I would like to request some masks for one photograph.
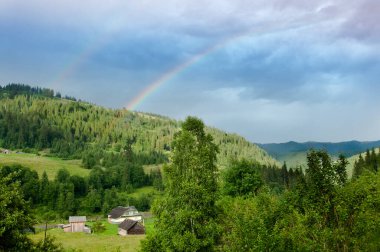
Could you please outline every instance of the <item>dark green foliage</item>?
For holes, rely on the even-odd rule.
[[[305,177],[300,176],[295,186],[279,195],[272,195],[264,191],[255,197],[224,198],[218,202],[223,211],[220,215],[219,221],[224,230],[219,248],[223,251],[380,251],[380,175],[373,173],[366,173],[357,179],[346,182],[345,171],[346,160],[342,157],[334,163],[325,151],[311,151],[308,155],[308,167]],[[289,174],[294,172],[290,169]]]
[[[275,223],[274,221],[276,206],[276,198],[266,193],[262,193],[253,199],[248,197],[244,198],[240,197],[234,198],[227,197],[222,199],[218,203],[222,211],[219,217],[219,221],[223,229],[223,233],[220,247],[220,251],[276,251],[276,245],[274,237],[275,233],[273,231]]]
[[[111,154],[118,154],[133,149],[134,155],[133,163],[137,163],[141,165],[150,164],[161,164],[168,161],[168,153],[171,149],[170,143],[172,142],[174,135],[179,129],[181,123],[161,116],[118,110],[107,109],[66,97],[62,99],[51,90],[30,87],[25,85],[14,84],[0,89],[0,147],[36,152],[38,150],[49,149],[51,155],[63,158],[83,159],[83,166],[90,169],[98,165],[109,167],[104,164]],[[226,167],[229,159],[246,157],[246,159],[255,160],[263,164],[272,165],[277,163],[257,146],[248,142],[243,138],[239,136],[225,133],[213,128],[206,128],[207,132],[212,134],[215,140],[222,148],[218,156],[219,167]]]
[[[254,162],[250,162],[246,160],[236,161],[236,160],[231,162],[231,166],[225,170],[224,174],[224,194],[232,196],[236,196],[257,195],[258,191],[263,184],[263,182],[258,172],[262,165]]]
[[[356,178],[366,172],[373,172],[377,173],[380,162],[380,148],[378,153],[377,154],[374,148],[370,152],[368,149],[365,155],[365,159],[360,153],[359,158],[355,163],[354,166],[353,177]]]
[[[105,225],[100,221],[96,221],[92,226],[92,231],[95,233],[103,233],[106,229]]]
[[[212,141],[212,137],[204,132],[204,124],[199,119],[188,117],[182,126],[182,131],[176,134],[172,147],[173,152],[172,161],[170,164],[164,167],[165,175],[165,193],[163,197],[155,203],[153,210],[157,217],[155,225],[156,232],[147,238],[149,239],[142,244],[143,251],[213,251],[218,236],[216,221],[216,209],[215,202],[217,198],[217,180],[216,155],[218,150],[216,145]]]
[[[28,230],[33,230],[34,221],[30,213],[29,207],[23,196],[20,186],[20,182],[15,182],[14,172],[4,177],[0,176],[0,251],[27,251],[32,247],[32,243],[27,237],[25,231]]]
[[[32,251],[41,252],[59,252],[64,251],[61,244],[57,243],[56,244],[55,238],[49,235],[45,238],[47,239],[42,240],[35,244],[33,249],[29,249]]]
[[[164,189],[164,187],[162,175],[161,171],[159,169],[156,171],[151,171],[150,175],[150,179],[152,182],[153,187],[158,191],[163,191]]]
[[[20,183],[20,186],[23,193],[23,197],[28,200],[32,203],[37,203],[41,198],[39,194],[39,181],[37,172],[31,170],[27,168],[23,167],[19,165],[12,166],[5,166],[0,169],[0,178],[4,178],[10,175],[12,182],[16,183]]]

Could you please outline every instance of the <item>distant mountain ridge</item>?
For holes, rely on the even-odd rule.
[[[334,143],[330,142],[313,142],[313,141],[301,143],[296,142],[292,141],[284,143],[256,144],[260,147],[266,151],[270,155],[278,160],[282,162],[286,161],[289,165],[294,166],[306,164],[306,154],[309,149],[322,149],[326,150],[329,154],[335,157],[342,154],[348,157],[361,153],[369,149],[380,147],[380,140],[378,141],[350,141]]]

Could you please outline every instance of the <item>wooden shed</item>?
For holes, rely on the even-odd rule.
[[[69,219],[70,227],[64,227],[64,231],[67,232],[84,232],[86,219],[86,216],[70,216]]]
[[[141,235],[145,234],[145,228],[142,224],[137,221],[126,219],[120,225],[119,223],[118,234],[122,236],[133,235]]]

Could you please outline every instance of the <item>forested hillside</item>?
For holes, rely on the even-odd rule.
[[[123,152],[129,144],[132,148],[141,164],[159,164],[167,161],[170,150],[170,144],[181,123],[162,116],[133,112],[122,109],[109,109],[76,100],[69,97],[62,98],[60,94],[48,89],[32,88],[25,85],[12,84],[0,88],[1,103],[0,108],[0,147],[14,149],[20,149],[26,152],[31,152],[46,149],[50,155],[71,159],[83,159],[85,167],[89,168],[101,163],[105,155]],[[211,133],[220,149],[218,156],[218,166],[224,168],[231,158],[244,158],[257,161],[262,164],[278,164],[266,152],[238,135],[225,133],[214,128],[208,128],[207,131]]]
[[[353,156],[349,158],[348,159],[349,164],[348,165],[348,170],[352,175],[355,179],[356,178],[364,173],[369,172],[377,172],[379,168],[380,162],[380,148],[378,149],[372,148],[374,149],[369,150],[369,149],[365,152]]]
[[[307,163],[306,160],[307,152],[311,149],[322,149],[327,151],[332,157],[337,158],[341,153],[347,157],[349,157],[361,153],[369,149],[380,147],[380,141],[371,141],[367,142],[351,141],[335,143],[325,142],[310,142],[300,143],[291,141],[291,142],[284,143],[262,144],[257,145],[262,148],[266,151],[272,156],[281,162],[285,161],[289,167],[303,166],[305,168]]]

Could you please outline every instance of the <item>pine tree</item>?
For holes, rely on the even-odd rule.
[[[285,188],[289,188],[289,176],[287,166],[285,161],[281,169],[281,174],[282,182],[285,187]]]
[[[41,202],[45,204],[48,202],[49,195],[48,197],[49,182],[48,177],[46,171],[44,171],[42,175],[42,177],[40,183],[39,192],[40,198],[40,202]]]
[[[342,186],[347,182],[347,175],[346,166],[347,166],[349,162],[347,160],[343,155],[339,155],[339,159],[338,160],[334,166],[337,178],[337,180],[336,182]]]

